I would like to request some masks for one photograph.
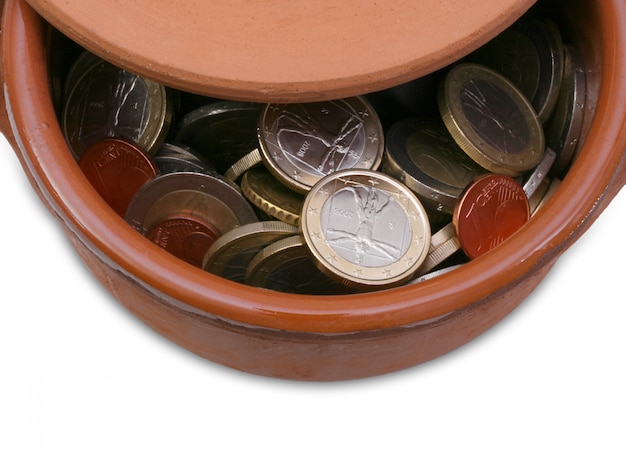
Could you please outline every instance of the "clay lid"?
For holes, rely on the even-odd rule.
[[[367,0],[296,0],[291,1],[219,0],[208,1],[186,0],[155,1],[151,0],[28,0],[29,4],[50,23],[71,38],[93,52],[123,67],[185,91],[229,99],[271,102],[311,101],[352,96],[382,89],[403,83],[441,68],[481,45],[508,26],[529,9],[535,0],[424,0],[417,2],[410,0],[381,1]]]

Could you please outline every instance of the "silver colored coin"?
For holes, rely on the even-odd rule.
[[[143,186],[135,195],[131,201],[126,212],[125,219],[130,225],[145,235],[149,231],[157,224],[168,218],[177,216],[195,218],[213,226],[221,235],[238,226],[258,221],[256,214],[250,205],[237,188],[224,178],[206,174],[196,173],[178,172],[158,176]]]
[[[570,45],[565,45],[565,68],[561,88],[554,111],[544,128],[545,132],[546,145],[552,148],[558,154],[550,174],[557,177],[562,178],[571,164],[581,146],[583,138],[582,132],[587,91],[586,75],[582,58],[578,50]]]
[[[452,214],[457,201],[464,188],[478,176],[484,174],[486,170],[469,158],[453,139],[440,118],[426,117],[406,118],[394,124],[386,134],[386,148],[382,166],[383,170],[402,182],[415,192],[429,212]]]
[[[293,191],[288,188],[275,179],[267,169],[263,166],[258,166],[247,171],[243,176],[240,187],[245,197],[255,206],[261,211],[273,218],[293,225],[298,227],[300,219],[304,197],[302,194]]]
[[[409,284],[414,284],[426,281],[443,275],[460,268],[464,265],[462,264],[456,264],[426,273],[416,278],[409,282]]]
[[[469,56],[468,60],[488,66],[506,77],[517,86],[531,103],[540,121],[544,124],[550,116],[555,106],[563,76],[564,59],[563,40],[558,28],[549,18],[530,15],[526,15],[511,26]]]
[[[186,114],[180,121],[175,132],[175,141],[185,144],[193,148],[213,164],[216,170],[222,174],[233,164],[258,146],[258,142],[256,130],[259,114],[262,108],[262,104],[234,101],[218,101],[198,108]]]
[[[216,171],[211,164],[199,154],[188,146],[181,144],[165,142],[160,147],[152,158],[160,173],[163,174],[175,172],[197,172],[210,174]]]
[[[364,97],[353,97],[338,100],[315,103],[287,104],[267,104],[259,119],[258,133],[261,155],[269,170],[283,183],[293,190],[304,194],[323,177],[344,169],[377,169],[382,159],[384,144],[383,130],[378,116]]]
[[[304,239],[320,269],[345,285],[365,290],[390,287],[401,284],[411,278],[423,262],[428,252],[430,240],[430,227],[425,209],[412,191],[395,179],[385,174],[369,170],[343,170],[325,177],[313,187],[305,199],[301,219],[301,228]]]
[[[527,197],[531,199],[537,189],[542,183],[545,178],[546,178],[554,163],[556,158],[556,154],[551,148],[547,148],[541,161],[529,175],[527,175],[523,184],[523,189]]]
[[[153,155],[165,138],[171,123],[173,108],[172,93],[165,86],[117,67],[101,59],[96,62],[92,62],[92,57],[85,57],[83,73],[70,76],[73,84],[65,101],[62,118],[62,127],[67,142],[74,156],[79,159],[84,150],[93,144],[108,138],[115,138],[130,142],[149,155]]]

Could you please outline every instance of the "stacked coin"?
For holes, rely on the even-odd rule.
[[[235,282],[286,292],[314,294],[343,294],[382,289],[422,281],[492,250],[519,230],[546,202],[568,170],[581,143],[586,90],[585,71],[576,48],[564,41],[557,27],[547,18],[527,14],[503,34],[457,63],[420,79],[378,93],[314,103],[262,104],[207,98],[170,89],[118,68],[85,51],[65,76],[61,121],[69,147],[93,186],[117,213],[152,242],[190,264]]]
[[[162,238],[154,241],[165,249],[181,251],[178,256],[198,267],[202,265],[205,253],[219,236],[239,226],[258,221],[256,214],[249,203],[245,199],[238,188],[225,178],[218,175],[195,172],[174,172],[160,175],[148,182],[139,189],[131,201],[125,214],[126,221],[145,236]],[[168,232],[167,237],[172,240],[177,237],[180,242],[191,243],[200,248],[190,252],[182,245],[172,246],[162,239],[164,232],[158,234],[153,231],[171,231],[175,226],[176,232]],[[181,222],[187,224],[181,229]]]
[[[550,18],[528,14],[520,18],[517,22],[476,51],[469,55],[467,60],[487,66],[497,71],[516,85],[531,103],[540,121],[544,124],[552,114],[556,104],[560,89],[564,65],[564,47],[562,35],[554,22]]]
[[[501,73],[520,89],[530,101],[544,127],[546,145],[557,153],[557,158],[550,172],[551,176],[561,178],[565,175],[583,141],[584,111],[587,89],[586,74],[582,59],[576,47],[569,42],[550,18],[529,13],[521,18],[509,28],[479,49],[471,53],[465,60],[485,65]]]

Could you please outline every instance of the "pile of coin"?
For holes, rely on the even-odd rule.
[[[495,248],[522,227],[557,187],[580,148],[586,90],[585,71],[576,48],[566,43],[551,19],[530,12],[492,41],[455,64],[414,82],[376,93],[315,103],[263,104],[215,99],[177,91],[115,66],[84,50],[59,84],[60,121],[67,142],[82,171],[106,202],[135,229],[153,242],[192,265],[235,282],[286,292],[314,294],[340,294],[383,289],[420,281],[452,269]]]

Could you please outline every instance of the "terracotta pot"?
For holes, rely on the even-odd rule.
[[[626,181],[626,26],[626,0],[577,0],[558,3],[562,25],[572,32],[586,60],[592,100],[588,104],[588,132],[581,153],[551,200],[521,231],[494,250],[445,275],[420,284],[366,294],[319,297],[277,293],[237,284],[207,273],[181,261],[139,235],[100,198],[82,174],[67,147],[56,118],[50,92],[46,62],[47,23],[22,0],[6,0],[2,20],[2,74],[6,109],[0,119],[2,131],[12,144],[34,189],[65,229],[74,248],[105,287],[131,311],[158,332],[203,357],[247,372],[283,378],[309,380],[336,380],[366,377],[409,367],[441,355],[473,339],[507,315],[536,287],[558,258],[591,225]]]

